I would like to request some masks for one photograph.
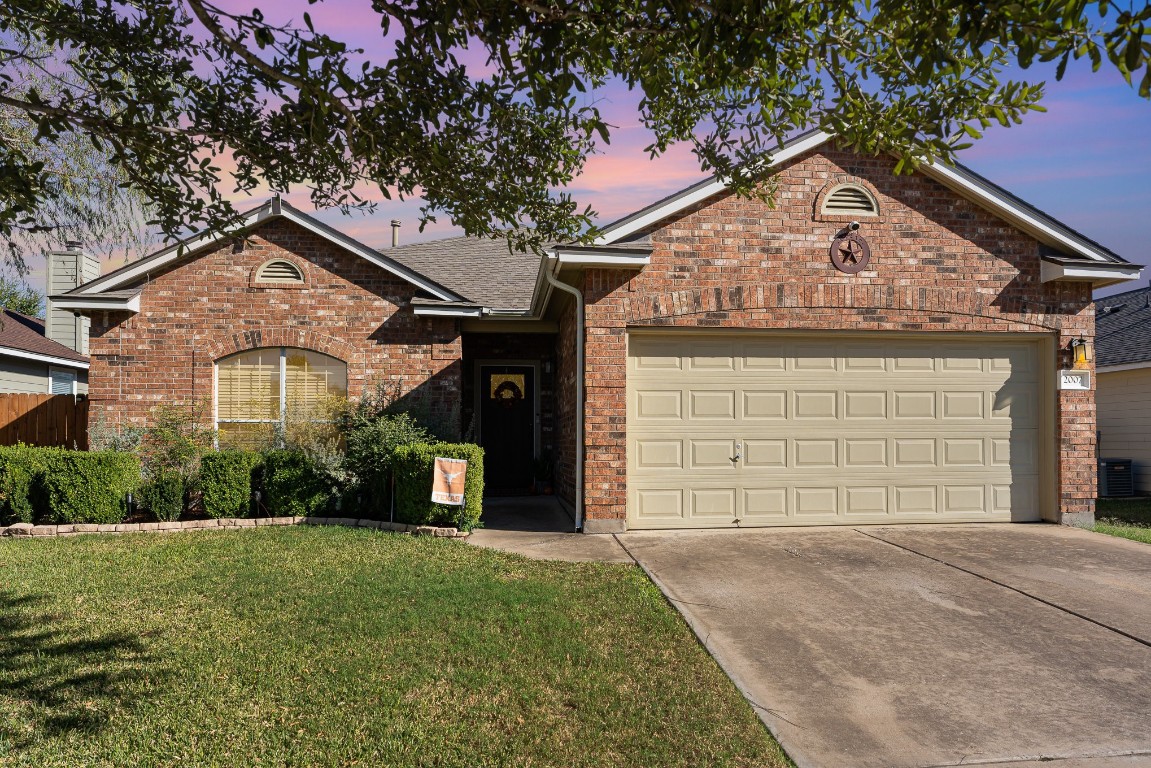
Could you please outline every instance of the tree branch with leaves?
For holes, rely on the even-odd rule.
[[[120,187],[146,203],[154,224],[171,238],[190,226],[224,227],[237,221],[230,199],[266,185],[283,192],[305,188],[316,207],[371,208],[368,197],[421,197],[424,221],[443,215],[472,235],[502,235],[521,247],[588,234],[593,214],[562,191],[612,134],[593,97],[596,89],[618,80],[640,93],[638,120],[651,132],[653,158],[684,141],[693,148],[702,170],[720,173],[746,194],[760,189],[765,160],[800,129],[822,128],[863,153],[894,153],[908,171],[924,160],[949,160],[992,124],[1013,125],[1041,106],[1044,85],[1002,78],[1007,66],[1055,61],[1058,78],[1076,58],[1118,70],[1145,99],[1151,96],[1151,8],[1072,0],[1003,0],[965,5],[937,0],[745,2],[733,0],[443,0],[372,0],[382,37],[369,56],[316,27],[306,13],[297,25],[272,22],[259,10],[238,14],[210,0],[7,0],[0,8],[0,112],[30,127],[32,140],[12,141],[0,121],[0,238],[45,230],[45,212],[66,197],[58,178],[34,151],[80,137],[101,157]],[[33,70],[55,78],[52,90],[29,86],[23,74]],[[485,59],[482,69],[465,65],[464,51]]]

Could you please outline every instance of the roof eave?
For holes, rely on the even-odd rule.
[[[61,367],[69,367],[87,371],[90,366],[88,361],[80,361],[6,346],[0,344],[0,356],[6,356],[46,363]]]
[[[1073,263],[1062,260],[1058,262],[1042,258],[1040,279],[1042,283],[1057,282],[1088,282],[1096,289],[1120,283],[1134,281],[1140,278],[1143,267],[1138,265],[1126,263],[1120,264],[1112,262],[1108,263],[1077,262]]]
[[[140,313],[141,299],[140,293],[128,298],[116,297],[104,297],[99,294],[85,295],[64,294],[48,297],[51,299],[53,308],[72,311],[79,314],[86,314],[96,311],[127,312],[135,314]]]

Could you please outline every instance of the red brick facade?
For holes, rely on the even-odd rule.
[[[1093,337],[1094,313],[1089,284],[1041,283],[1038,242],[922,175],[894,176],[890,159],[861,157],[829,148],[801,156],[779,170],[776,205],[720,194],[654,226],[651,234],[654,248],[650,264],[640,272],[588,270],[583,284],[587,313],[587,357],[585,511],[589,530],[619,530],[626,515],[626,328],[640,326],[941,332],[1002,332],[1047,334],[1057,339],[1061,365],[1067,366],[1066,351],[1072,337]],[[1059,510],[1044,510],[1045,516],[1066,521],[1082,520],[1093,512],[1095,493],[1093,392],[1059,392],[1057,421]],[[821,216],[819,205],[831,187],[844,181],[860,182],[876,195],[881,216],[862,219],[873,256],[868,269],[854,276],[839,272],[829,263],[828,248],[844,217]],[[568,316],[561,350],[570,346],[574,327]],[[572,466],[570,440],[562,469]],[[561,478],[560,489],[570,489],[570,479]]]
[[[245,245],[224,244],[177,267],[150,276],[138,315],[95,312],[91,329],[91,396],[94,413],[112,426],[146,422],[156,405],[208,405],[214,393],[214,361],[235,352],[260,347],[289,346],[321,352],[347,362],[349,395],[356,398],[380,382],[398,385],[404,399],[447,431],[459,431],[461,388],[461,340],[458,320],[451,318],[416,318],[408,305],[417,288],[297,225],[280,218],[257,229]],[[272,258],[289,260],[304,273],[304,286],[266,286],[252,281],[257,269]],[[211,408],[200,408],[207,419]]]
[[[1046,335],[1060,352],[1051,366],[1066,366],[1070,339],[1094,336],[1094,314],[1089,283],[1041,283],[1039,242],[922,175],[893,177],[889,158],[866,158],[828,148],[795,158],[779,170],[775,205],[719,194],[653,226],[651,263],[639,272],[588,268],[575,284],[584,292],[587,313],[584,500],[587,530],[621,530],[626,524],[626,372],[628,327],[737,328],[827,331],[1020,333]],[[415,316],[410,306],[416,287],[300,226],[279,218],[258,228],[244,247],[227,244],[150,276],[138,315],[94,312],[91,333],[91,396],[95,412],[111,425],[146,422],[156,404],[210,404],[214,392],[214,361],[244,349],[279,346],[303,347],[346,361],[350,396],[357,397],[379,382],[398,383],[406,401],[446,432],[458,432],[471,422],[473,363],[481,359],[531,359],[554,364],[554,373],[541,374],[541,448],[557,447],[557,493],[570,501],[575,492],[575,323],[572,302],[556,294],[550,317],[559,317],[559,335],[461,334],[458,318]],[[1056,397],[1057,509],[1043,509],[1045,517],[1070,522],[1086,520],[1093,512],[1095,493],[1094,392],[1064,392]],[[835,270],[828,257],[829,243],[850,216],[821,214],[821,203],[838,183],[861,184],[877,199],[879,216],[861,219],[873,253],[869,268],[853,276]],[[252,280],[257,269],[272,258],[288,259],[304,273],[304,286],[274,288]]]

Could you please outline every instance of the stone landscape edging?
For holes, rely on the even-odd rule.
[[[420,526],[383,521],[348,518],[297,516],[262,518],[231,518],[162,522],[99,524],[34,525],[29,523],[16,523],[6,527],[0,526],[0,537],[55,537],[99,533],[175,532],[190,530],[218,530],[290,525],[328,525],[364,528],[422,536],[430,536],[442,538],[466,538],[469,534],[452,527]]]

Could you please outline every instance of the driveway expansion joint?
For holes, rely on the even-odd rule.
[[[1040,603],[1136,642],[1151,649],[1151,641],[1128,632],[1016,587],[937,557],[924,553],[905,545],[893,542],[859,528],[852,528],[855,532],[882,543],[896,548],[970,575]],[[1066,759],[1064,758],[1043,758],[1047,759]],[[935,768],[933,765],[926,768]]]

